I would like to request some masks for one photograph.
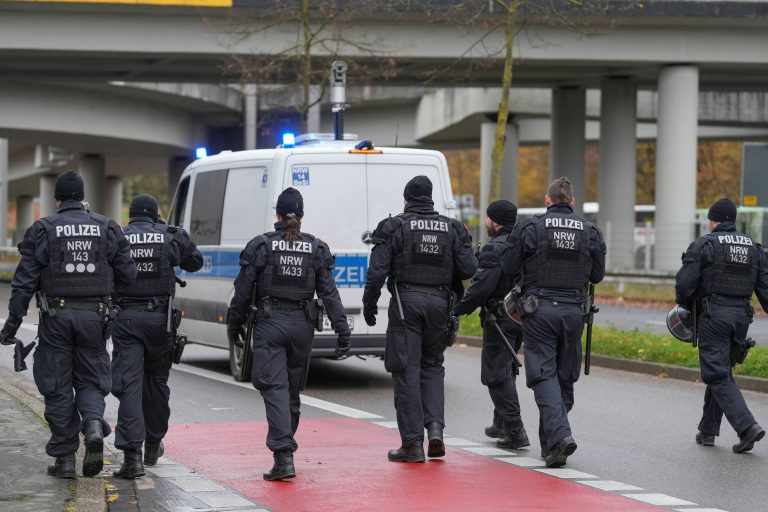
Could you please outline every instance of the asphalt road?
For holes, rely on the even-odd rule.
[[[696,445],[693,440],[703,398],[704,385],[594,367],[590,376],[583,376],[576,386],[576,404],[570,420],[579,448],[568,462],[568,468],[696,503],[701,508],[740,512],[763,510],[768,499],[768,488],[764,483],[768,458],[768,439],[758,443],[752,454],[734,455],[730,447],[738,438],[725,422],[715,448],[704,448]],[[211,371],[224,375],[228,373],[227,355],[224,351],[198,346],[189,346],[182,364],[171,373],[173,424],[264,420],[264,409],[259,394],[254,390],[212,380],[189,372]],[[391,380],[379,359],[343,361],[313,361],[305,395],[380,415],[391,422],[395,419]],[[493,441],[484,437],[483,428],[490,423],[492,406],[486,390],[479,383],[479,348],[456,346],[448,351],[446,357],[446,433],[491,446]],[[519,384],[523,417],[532,445],[528,452],[520,451],[519,455],[538,457],[537,428],[538,416],[531,391]],[[758,420],[768,426],[768,395],[745,392],[746,399]],[[302,418],[333,417],[334,413],[304,404]],[[1,347],[0,365],[11,367],[11,347]],[[113,423],[116,419],[116,400],[109,398],[106,417]],[[24,341],[32,340],[34,332],[23,328],[19,334]],[[32,379],[31,370],[24,377]]]

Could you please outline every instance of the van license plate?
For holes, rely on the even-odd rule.
[[[327,315],[324,315],[323,320],[323,332],[333,332],[333,330],[330,319]],[[347,316],[347,320],[350,331],[354,331],[354,318],[350,316]]]

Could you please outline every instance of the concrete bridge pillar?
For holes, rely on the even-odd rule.
[[[55,193],[55,182],[58,176],[54,174],[40,175],[39,191],[40,203],[40,216],[43,217],[50,215],[56,212]]]
[[[16,197],[16,227],[13,239],[13,244],[17,244],[21,242],[24,236],[26,229],[32,225],[34,221],[34,197],[27,195],[21,195]]]
[[[562,176],[568,177],[572,184],[575,201],[574,212],[581,214],[585,197],[585,157],[586,125],[586,97],[585,90],[579,87],[568,86],[553,88],[552,103],[550,158],[550,176],[552,180]]]
[[[518,179],[518,166],[519,132],[516,123],[508,123],[507,128],[507,133],[504,151],[504,157],[500,187],[500,197],[517,203]],[[497,122],[487,122],[481,124],[481,133],[480,164],[481,170],[479,207],[481,222],[484,217],[489,202],[490,182],[492,162],[492,154],[495,143]],[[485,231],[481,224],[480,237],[485,239]]]
[[[105,178],[104,183],[104,210],[103,214],[109,217],[119,224],[123,224],[122,214],[123,210],[123,179],[119,176],[110,176]]]
[[[90,211],[95,213],[104,214],[104,209],[105,203],[104,199],[105,167],[105,161],[102,155],[86,154],[82,154],[78,161],[78,171],[84,181],[85,199],[88,203]]]
[[[606,267],[611,270],[625,270],[634,268],[634,229],[635,219],[634,210],[636,186],[636,131],[637,109],[637,85],[628,79],[609,79],[602,82],[601,98],[600,139],[599,146],[600,156],[598,180],[598,196],[599,206],[598,225],[603,231],[607,245],[607,254]]]
[[[257,149],[257,133],[258,111],[257,84],[246,84],[244,88],[243,96],[244,106],[243,104],[244,127],[244,150]],[[174,183],[174,188],[177,183]]]
[[[660,270],[678,270],[681,264],[681,254],[693,239],[696,201],[697,137],[699,74],[698,67],[687,65],[665,67],[660,71],[658,85],[658,127],[656,161],[656,175],[655,256],[656,268]]]
[[[8,242],[7,240],[8,206],[8,185],[9,157],[8,140],[0,137],[0,246],[6,246]]]

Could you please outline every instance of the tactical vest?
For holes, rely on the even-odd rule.
[[[269,297],[294,301],[309,300],[314,297],[315,289],[315,272],[313,260],[317,252],[318,246],[317,240],[312,235],[301,233],[298,240],[291,242],[283,240],[283,232],[274,232],[263,235],[267,254],[265,268],[259,279],[258,297]]]
[[[175,294],[175,282],[169,258],[169,247],[171,240],[166,223],[131,223],[122,230],[131,246],[130,253],[137,266],[137,279],[129,286],[117,286],[116,292],[119,297],[129,298],[133,297],[140,298],[171,296]]]
[[[452,252],[453,228],[451,220],[445,216],[437,215],[404,214],[397,217],[401,221],[403,237],[403,252],[394,257],[394,278],[398,282],[438,286],[451,286],[453,276],[453,256]]]
[[[706,294],[719,294],[738,297],[750,297],[755,287],[759,264],[759,250],[751,238],[737,232],[711,232],[703,237],[711,241],[714,248],[714,264],[703,269],[704,289]]]
[[[526,259],[524,267],[524,289],[544,288],[586,290],[590,271],[589,246],[591,223],[571,213],[548,213],[531,218],[531,222],[534,226],[537,243],[537,251]]]
[[[58,213],[39,220],[45,229],[49,247],[49,265],[43,269],[41,277],[42,289],[49,297],[102,297],[111,295],[113,288],[113,271],[107,260],[107,232],[110,220],[105,217],[82,210],[83,214],[71,214]]]

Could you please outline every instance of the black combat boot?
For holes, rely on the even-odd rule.
[[[273,453],[274,463],[273,467],[269,472],[263,473],[263,479],[269,481],[281,480],[285,479],[294,478],[296,475],[293,460],[293,455],[291,451],[279,451]]]
[[[400,448],[391,450],[388,453],[388,460],[396,462],[426,462],[422,441],[418,441],[406,446],[401,446]]]
[[[550,468],[557,467],[563,467],[566,463],[567,457],[574,453],[577,447],[576,443],[572,437],[568,436],[559,441],[555,446],[553,446],[550,452],[547,456],[545,462],[546,467]]]
[[[443,428],[438,422],[431,422],[426,425],[428,441],[428,456],[434,458],[443,457],[445,454],[445,448],[443,440]]]
[[[530,445],[528,437],[521,419],[518,418],[512,421],[504,421],[504,434],[502,438],[497,441],[497,446],[506,449],[517,449],[529,446]]]
[[[162,442],[163,441],[153,442],[145,441],[144,464],[146,466],[155,466],[159,458],[164,455],[164,446]]]
[[[494,422],[491,426],[485,427],[484,431],[486,436],[492,438],[498,438],[500,439],[506,436],[505,435],[504,430],[502,426]]]
[[[141,450],[124,450],[124,460],[122,465],[119,470],[113,472],[112,476],[116,478],[127,479],[132,479],[145,476],[145,471],[144,466],[142,463],[142,454]]]
[[[765,431],[761,428],[759,424],[755,423],[739,436],[740,438],[740,442],[733,445],[732,449],[734,453],[741,453],[749,451],[753,448],[755,442],[757,442],[765,436]]]
[[[61,456],[55,457],[54,461],[47,467],[47,474],[58,478],[69,479],[76,479],[75,466],[75,453]]]
[[[696,443],[700,445],[707,446],[715,446],[715,435],[709,434],[705,434],[701,432],[697,432],[695,438]]]
[[[101,472],[103,465],[103,428],[100,420],[91,420],[85,423],[83,432],[84,436],[85,454],[83,461],[83,476],[90,477],[97,475]]]

